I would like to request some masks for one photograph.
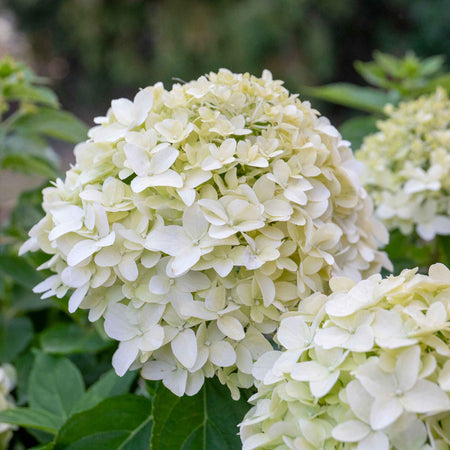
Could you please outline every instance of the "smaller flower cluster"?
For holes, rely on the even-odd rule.
[[[440,88],[432,96],[425,96],[413,101],[403,103],[397,108],[388,105],[385,111],[390,118],[377,124],[380,131],[367,137],[356,157],[368,167],[362,181],[374,201],[376,208],[376,214],[390,229],[399,228],[403,234],[411,234],[415,228],[419,236],[426,240],[431,240],[437,235],[450,235],[450,101],[445,90]]]
[[[450,448],[450,270],[440,263],[430,267],[428,276],[417,274],[415,270],[404,270],[399,276],[382,279],[378,274],[355,284],[346,278],[336,277],[330,281],[333,293],[329,296],[317,293],[300,303],[298,312],[284,315],[276,339],[286,350],[269,352],[261,357],[254,366],[253,375],[258,381],[258,391],[250,400],[255,406],[248,412],[241,425],[240,432],[244,450],[261,449],[348,449],[369,450]]]
[[[10,394],[15,387],[16,383],[16,373],[14,367],[9,364],[3,364],[0,368],[0,411],[14,407],[14,402]],[[1,450],[9,448],[8,445],[12,437],[15,427],[6,423],[0,423],[0,448]]]

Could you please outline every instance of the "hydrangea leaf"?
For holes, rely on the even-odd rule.
[[[33,368],[30,375],[28,392],[29,394],[29,403],[31,408],[44,410],[61,418],[63,421],[69,417],[73,408],[83,394],[84,390],[84,383],[80,372],[76,366],[68,359],[47,355],[41,352],[37,354]]]
[[[86,330],[81,328],[75,324],[64,324],[60,323],[48,328],[40,334],[39,339],[42,348],[46,353],[62,355],[76,353],[94,353],[111,346],[112,342],[103,338],[95,332]]]
[[[151,450],[168,450],[179,448],[186,450],[233,450],[240,447],[237,426],[248,409],[248,405],[244,399],[237,401],[230,401],[228,390],[215,379],[206,382],[200,392],[192,397],[178,397],[173,394],[162,385],[158,387],[154,401],[153,412],[155,422],[152,434],[151,445]]]
[[[107,449],[128,450],[148,448],[152,426],[152,405],[150,400],[141,396],[127,394],[119,396],[108,398],[89,410],[73,415],[61,428],[56,438],[54,449],[77,450],[94,450],[102,448]]]
[[[33,326],[31,322],[28,318],[16,318],[8,319],[4,317],[0,319],[0,362],[8,362],[13,361],[16,356],[29,344],[33,336]]]

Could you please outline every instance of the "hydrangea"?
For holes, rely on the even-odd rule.
[[[428,276],[417,274],[417,269],[403,271],[399,276],[382,279],[378,274],[357,283],[343,277],[336,277],[331,280],[332,293],[328,296],[317,292],[301,302],[297,312],[288,312],[282,319],[276,338],[284,351],[271,351],[262,356],[254,365],[253,373],[257,381],[258,391],[250,400],[254,405],[242,422],[240,432],[244,450],[260,449],[341,449],[376,450],[449,449],[450,442],[450,270],[440,263],[430,267]]]
[[[175,84],[169,92],[159,83],[140,91],[132,101],[125,99],[114,100],[106,116],[95,119],[99,125],[89,131],[89,140],[75,147],[76,163],[54,186],[44,190],[45,217],[33,228],[21,251],[41,249],[54,256],[42,266],[55,273],[35,288],[35,293],[62,298],[70,289],[69,311],[88,309],[91,322],[103,317],[106,334],[120,342],[112,364],[120,376],[130,369],[141,368],[143,378],[160,380],[177,395],[197,393],[206,378],[216,375],[230,387],[234,398],[239,396],[238,387],[252,385],[251,369],[254,361],[272,347],[264,335],[275,332],[281,314],[292,309],[312,292],[326,290],[330,275],[343,275],[359,280],[390,264],[385,254],[377,250],[378,245],[387,241],[386,227],[372,217],[372,201],[358,181],[358,165],[348,145],[328,120],[288,91],[265,70],[262,78],[221,70],[185,84]]]
[[[410,234],[415,230],[422,239],[431,240],[437,235],[450,235],[450,101],[445,90],[440,88],[433,95],[425,96],[413,101],[401,103],[397,109],[388,104],[385,112],[389,115],[389,119],[376,123],[380,131],[365,138],[361,148],[357,153],[357,157],[367,168],[363,176],[363,183],[374,200],[377,215],[390,229],[399,228],[403,234]]]
[[[4,364],[0,366],[0,411],[3,410],[8,409],[14,406],[14,401],[10,395],[11,391],[15,388],[16,382],[16,372],[13,366],[9,364]],[[12,437],[13,432],[16,428],[15,426],[5,423],[0,423],[0,449],[5,449],[9,448],[8,444]]]

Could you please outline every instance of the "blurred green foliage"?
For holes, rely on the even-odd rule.
[[[303,85],[316,85],[336,80],[360,82],[352,67],[352,61],[359,59],[367,60],[375,47],[401,56],[410,47],[420,55],[441,53],[450,60],[448,29],[450,9],[445,7],[446,0],[382,0],[375,2],[361,2],[354,0],[167,0],[163,2],[150,0],[5,0],[8,7],[17,15],[19,28],[28,34],[37,61],[47,65],[52,77],[60,78],[55,86],[65,102],[75,110],[104,112],[111,97],[131,96],[137,89],[160,80],[168,84],[176,77],[187,81],[211,70],[226,67],[237,72],[249,71],[259,75],[264,67],[272,70],[276,77],[285,80],[288,88],[301,94]]]
[[[421,95],[433,93],[439,85],[450,92],[450,73],[445,71],[444,63],[446,59],[441,55],[432,56],[424,59],[418,58],[411,50],[402,57],[396,57],[376,50],[373,55],[373,61],[366,62],[358,61],[354,63],[355,69],[366,82],[375,87],[364,87],[349,83],[334,83],[320,87],[306,88],[306,93],[312,97],[361,111],[371,115],[356,116],[341,124],[340,130],[343,136],[351,142],[355,150],[360,147],[364,137],[377,131],[376,124],[377,120],[384,117],[384,108],[386,104],[396,105],[401,101],[405,101],[417,98]]]
[[[49,145],[47,138],[52,137],[71,142],[76,142],[83,139],[86,135],[87,130],[85,126],[69,113],[59,110],[59,103],[54,92],[44,85],[45,79],[38,77],[25,65],[7,57],[0,61],[0,168],[31,174],[36,174],[48,177],[53,177],[58,173],[59,165],[58,157]]]

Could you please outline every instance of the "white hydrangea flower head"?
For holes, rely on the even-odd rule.
[[[362,181],[374,201],[377,217],[391,229],[398,228],[404,234],[410,234],[415,230],[422,239],[431,240],[437,235],[450,235],[450,100],[446,91],[440,87],[434,94],[422,97],[416,100],[402,103],[396,109],[390,105],[386,106],[387,120],[377,122],[379,132],[366,137],[360,150],[356,153],[356,157],[367,167],[363,174]]]
[[[75,147],[76,163],[65,176],[43,192],[45,216],[32,230],[21,251],[40,249],[54,256],[43,266],[55,273],[34,289],[45,296],[63,297],[70,289],[69,311],[88,308],[90,321],[104,318],[107,335],[121,342],[112,362],[118,374],[140,367],[146,379],[159,379],[177,395],[196,393],[206,377],[217,376],[229,386],[235,398],[239,396],[238,388],[252,385],[252,362],[272,347],[264,335],[275,332],[281,314],[296,308],[300,300],[317,291],[327,290],[331,275],[347,276],[357,281],[390,264],[385,254],[376,249],[388,239],[386,228],[373,217],[372,201],[358,181],[359,167],[349,147],[329,121],[288,91],[265,70],[262,78],[221,70],[185,84],[175,84],[169,92],[159,83],[140,91],[133,100],[114,100],[106,116],[95,120],[99,125],[89,131],[89,140]]]
[[[15,388],[17,379],[15,368],[10,364],[6,363],[0,366],[0,411],[14,407],[15,402],[10,393]],[[13,435],[13,431],[17,429],[17,427],[13,425],[5,423],[0,423],[0,449],[5,449],[9,448],[9,443]]]
[[[328,296],[317,292],[299,304],[298,312],[288,312],[282,317],[276,340],[283,350],[265,353],[254,365],[253,371],[258,391],[250,400],[254,405],[239,427],[244,450],[261,449],[293,450],[304,449],[347,449],[370,450],[449,449],[450,442],[450,270],[440,263],[430,267],[428,276],[417,274],[417,269],[403,271],[399,276],[382,279],[380,275],[374,275],[355,284],[352,280],[341,277],[332,278],[330,284],[333,292]]]

